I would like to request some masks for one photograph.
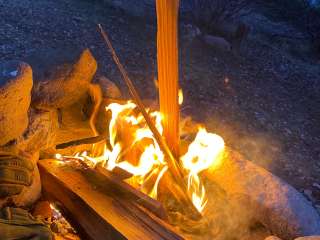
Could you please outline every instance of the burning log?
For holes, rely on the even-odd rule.
[[[126,189],[122,189],[123,194],[113,185],[105,185],[99,176],[94,173],[87,170],[83,171],[74,165],[55,160],[43,160],[39,162],[43,191],[48,198],[61,202],[66,211],[71,219],[79,225],[80,231],[85,233],[90,239],[97,240],[109,238],[113,239],[117,238],[121,239],[125,238],[130,239],[184,239],[169,225],[139,206],[140,202],[127,195],[132,196],[133,192],[128,193]],[[114,184],[116,179],[112,178]],[[119,182],[116,186],[120,187]]]
[[[96,172],[102,175],[103,183],[104,184],[110,184],[110,186],[121,193],[126,199],[131,199],[144,207],[153,213],[160,218],[165,219],[167,219],[167,216],[165,210],[160,202],[157,201],[153,199],[132,187],[129,184],[125,183],[118,177],[114,174],[107,170],[102,166],[97,164],[96,168]]]
[[[159,88],[160,110],[163,117],[162,121],[164,132],[164,137],[171,151],[177,160],[179,157],[179,113],[178,92],[179,88],[178,79],[179,81],[178,72],[178,30],[177,23],[178,25],[179,0],[156,0],[157,18],[157,46],[158,80]]]

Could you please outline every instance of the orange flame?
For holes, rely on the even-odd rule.
[[[111,111],[112,116],[108,127],[109,131],[109,141],[111,148],[110,150],[105,144],[103,155],[95,157],[89,156],[87,152],[78,153],[73,157],[75,158],[91,162],[93,166],[99,162],[104,162],[107,169],[111,171],[116,167],[122,168],[133,175],[128,182],[150,196],[156,199],[158,191],[158,186],[164,173],[169,169],[165,160],[164,155],[153,136],[144,119],[140,113],[136,113],[136,105],[130,101],[125,104],[112,103],[106,107],[106,111]],[[188,175],[188,190],[194,206],[202,213],[208,201],[207,199],[204,186],[199,175],[203,171],[211,167],[219,166],[221,160],[221,154],[224,149],[224,142],[222,138],[215,134],[207,132],[205,128],[200,128],[193,142],[189,145],[188,150],[181,158],[182,165]],[[161,123],[161,114],[156,111],[151,111],[148,109],[150,115],[161,135],[163,131]],[[182,104],[182,92],[180,89],[179,94],[180,101]],[[57,154],[57,158],[63,157]]]

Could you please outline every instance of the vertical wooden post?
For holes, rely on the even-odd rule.
[[[178,159],[179,155],[179,120],[178,87],[178,78],[179,80],[178,71],[178,22],[179,0],[156,0],[157,18],[157,54],[158,76],[159,89],[160,107],[160,111],[163,116],[164,137],[174,156]]]

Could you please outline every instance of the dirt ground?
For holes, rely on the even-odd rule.
[[[305,33],[295,28],[288,23],[273,19],[269,19],[262,15],[248,16],[248,22],[255,24],[249,38],[243,45],[240,54],[229,52],[218,52],[197,40],[190,41],[182,36],[180,45],[181,65],[181,85],[184,91],[185,101],[183,107],[183,113],[205,123],[209,129],[223,136],[227,144],[245,154],[249,159],[266,168],[287,181],[301,191],[320,210],[320,99],[319,95],[320,83],[320,62],[311,55],[297,53],[304,42],[294,40],[284,43],[284,39],[272,38],[273,31],[305,37]],[[0,0],[0,60],[21,59],[31,64],[34,70],[35,80],[42,80],[44,70],[54,63],[67,59],[86,46],[91,49],[99,64],[99,73],[103,74],[119,85],[124,92],[127,90],[97,30],[96,24],[101,23],[110,35],[117,51],[130,76],[138,88],[141,95],[146,98],[157,98],[154,86],[155,70],[155,39],[156,29],[153,21],[131,17],[118,10],[96,1],[64,0]],[[180,26],[184,28],[183,21]]]

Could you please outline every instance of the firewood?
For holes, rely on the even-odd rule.
[[[59,144],[56,147],[56,149],[64,149],[69,147],[76,146],[83,144],[93,144],[101,141],[106,139],[106,137],[104,136],[94,136],[96,137],[91,137],[87,138],[79,139],[67,142]]]
[[[95,173],[101,176],[103,180],[103,184],[109,184],[116,190],[122,193],[125,198],[129,198],[135,201],[153,213],[157,216],[163,219],[167,219],[166,213],[161,203],[153,199],[147,195],[137,190],[133,187],[126,183],[121,180],[121,178],[106,169],[102,166],[98,164],[95,169],[96,171]]]
[[[140,207],[136,200],[127,195],[123,195],[114,189],[113,185],[108,184],[102,187],[103,183],[99,177],[91,172],[86,170],[82,170],[73,165],[67,164],[57,160],[52,160],[48,159],[39,161],[39,166],[44,194],[49,199],[60,202],[72,223],[77,223],[80,234],[83,233],[91,239],[95,240],[110,239],[169,239],[184,239],[184,237],[178,234],[170,225],[158,218],[148,211]]]
[[[173,178],[172,179],[181,187],[183,191],[181,191],[183,198],[187,200],[188,205],[188,209],[189,209],[194,218],[200,218],[201,214],[198,211],[194,206],[190,198],[187,193],[187,188],[186,184],[183,179],[183,175],[180,167],[178,164],[178,162],[173,155],[170,149],[162,137],[152,121],[149,115],[146,111],[143,103],[134,86],[132,82],[128,76],[115,51],[105,31],[103,30],[101,25],[98,25],[100,31],[105,41],[111,52],[112,56],[120,71],[124,80],[128,87],[131,95],[136,103],[138,108],[142,114],[147,124],[158,144],[161,150],[162,150],[166,157],[167,162],[169,169],[172,173]]]
[[[164,134],[163,135],[171,151],[177,160],[179,157],[179,114],[178,91],[179,87],[178,66],[178,22],[179,0],[156,0],[157,20],[157,55],[158,75],[160,110],[163,117],[162,121]]]

